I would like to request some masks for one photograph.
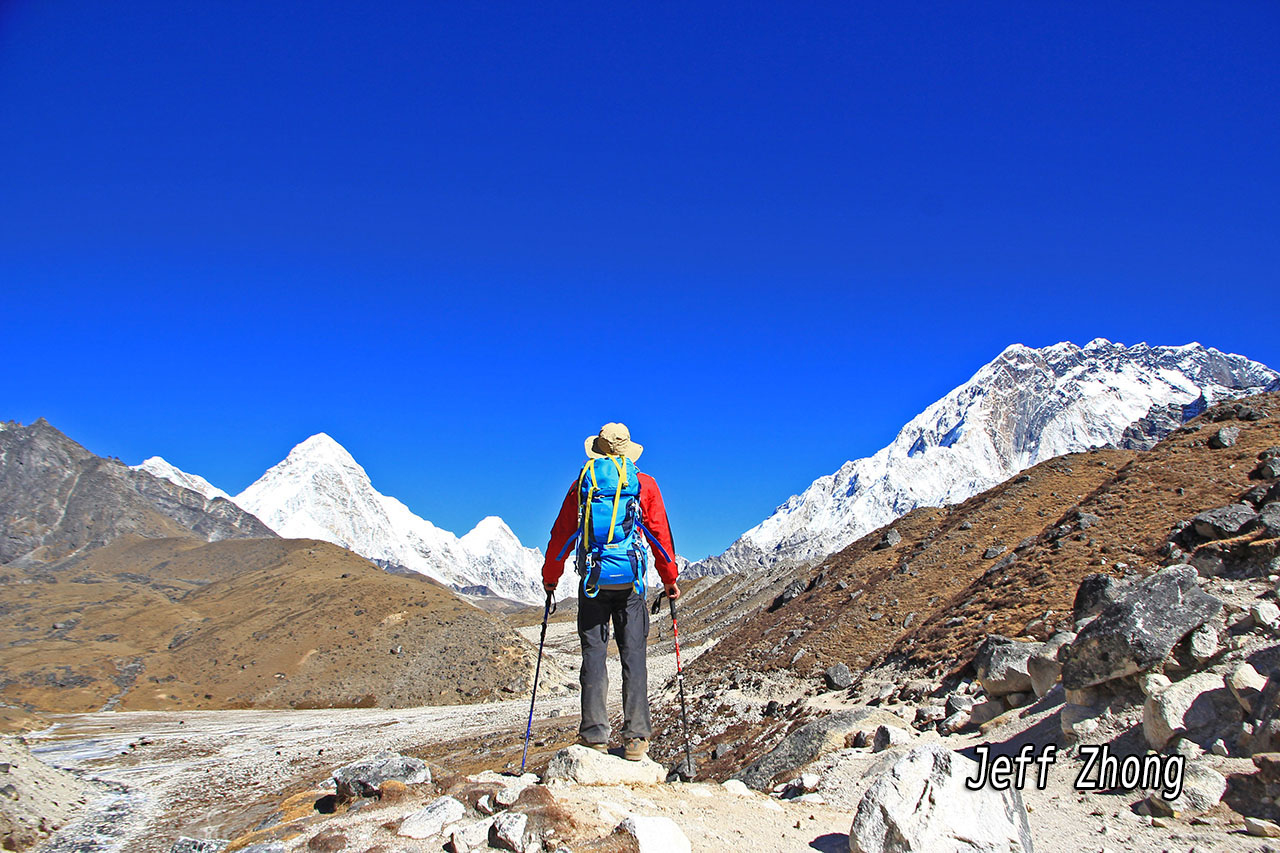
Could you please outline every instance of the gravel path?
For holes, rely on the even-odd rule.
[[[214,837],[229,815],[277,802],[282,791],[303,788],[327,777],[332,768],[381,750],[407,750],[445,741],[524,729],[529,708],[527,695],[504,702],[404,709],[334,709],[295,711],[112,712],[56,716],[50,728],[27,736],[33,753],[47,763],[83,773],[110,783],[110,790],[91,806],[89,814],[63,831],[45,848],[52,853],[88,851],[165,851],[179,834]],[[566,715],[578,712],[576,685],[577,639],[574,625],[550,625],[538,701],[538,717],[545,718],[555,709]],[[674,655],[650,657],[650,690],[656,694],[675,670]],[[615,653],[610,660],[611,684],[621,684]],[[519,630],[536,645],[540,625]],[[611,695],[611,709],[620,708],[620,695]]]

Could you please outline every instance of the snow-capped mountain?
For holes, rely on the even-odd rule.
[[[1015,344],[905,425],[891,444],[870,457],[848,462],[784,503],[771,516],[739,537],[724,553],[691,565],[690,574],[714,574],[755,569],[781,562],[807,563],[839,550],[859,537],[920,506],[938,506],[962,501],[1048,458],[1110,444],[1131,446],[1144,430],[1168,429],[1195,414],[1204,403],[1259,390],[1279,380],[1277,372],[1244,357],[1193,344],[1177,347],[1125,346],[1098,338],[1083,348],[1064,342],[1038,350]],[[1169,407],[1184,417],[1170,421]]]
[[[210,500],[216,498],[231,499],[229,494],[214,486],[202,477],[187,473],[177,468],[158,455],[145,460],[140,465],[130,466],[136,470],[144,471],[162,479],[167,480],[185,488],[195,491]]]
[[[522,602],[539,603],[545,600],[540,573],[542,558],[540,550],[524,547],[502,519],[488,516],[461,538],[418,516],[397,499],[377,492],[365,471],[341,445],[322,432],[298,444],[283,460],[233,499],[284,538],[316,538],[336,543],[372,560],[420,572],[458,590],[473,593],[486,592]]]

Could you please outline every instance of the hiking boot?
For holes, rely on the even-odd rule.
[[[624,751],[624,759],[631,761],[638,761],[644,758],[649,747],[649,740],[641,738],[634,738],[626,741]]]
[[[579,737],[576,744],[587,747],[601,753],[608,753],[608,748],[606,743],[593,743],[585,741],[583,738]]]

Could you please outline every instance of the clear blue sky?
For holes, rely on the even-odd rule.
[[[678,548],[692,558],[718,551],[812,479],[888,443],[900,425],[1010,344],[1093,339],[1176,344],[1196,340],[1280,366],[1276,317],[1280,244],[1280,3],[671,3],[609,4],[52,2],[0,0],[0,325],[6,352],[0,416],[28,422],[43,415],[94,451],[133,463],[155,453],[236,493],[307,435],[326,430],[352,451],[381,489],[458,534],[488,513],[504,516],[527,544],[540,546],[589,434],[607,420],[625,420],[648,449],[641,465],[665,486]]]

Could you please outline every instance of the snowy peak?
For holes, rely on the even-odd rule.
[[[188,489],[195,491],[210,500],[216,498],[231,499],[229,494],[211,484],[202,477],[184,472],[158,456],[152,456],[136,466],[130,466],[135,470],[143,471]]]
[[[747,532],[723,554],[693,565],[694,574],[716,574],[789,562],[802,563],[815,561],[919,506],[937,506],[964,500],[1047,458],[1112,444],[1138,447],[1161,436],[1211,402],[1260,390],[1278,380],[1276,372],[1254,361],[1194,343],[1175,347],[1127,346],[1098,337],[1084,347],[1064,342],[1037,350],[1018,343],[1007,348],[969,380],[907,422],[893,442],[873,456],[844,463],[835,473],[821,478],[780,506],[774,514]]]
[[[234,500],[286,538],[314,538],[336,543],[380,564],[398,566],[420,572],[458,590],[484,590],[506,598],[533,603],[543,601],[540,570],[543,557],[537,549],[525,548],[501,518],[487,517],[461,539],[413,513],[403,502],[376,491],[367,473],[341,444],[323,432],[304,440]]]

